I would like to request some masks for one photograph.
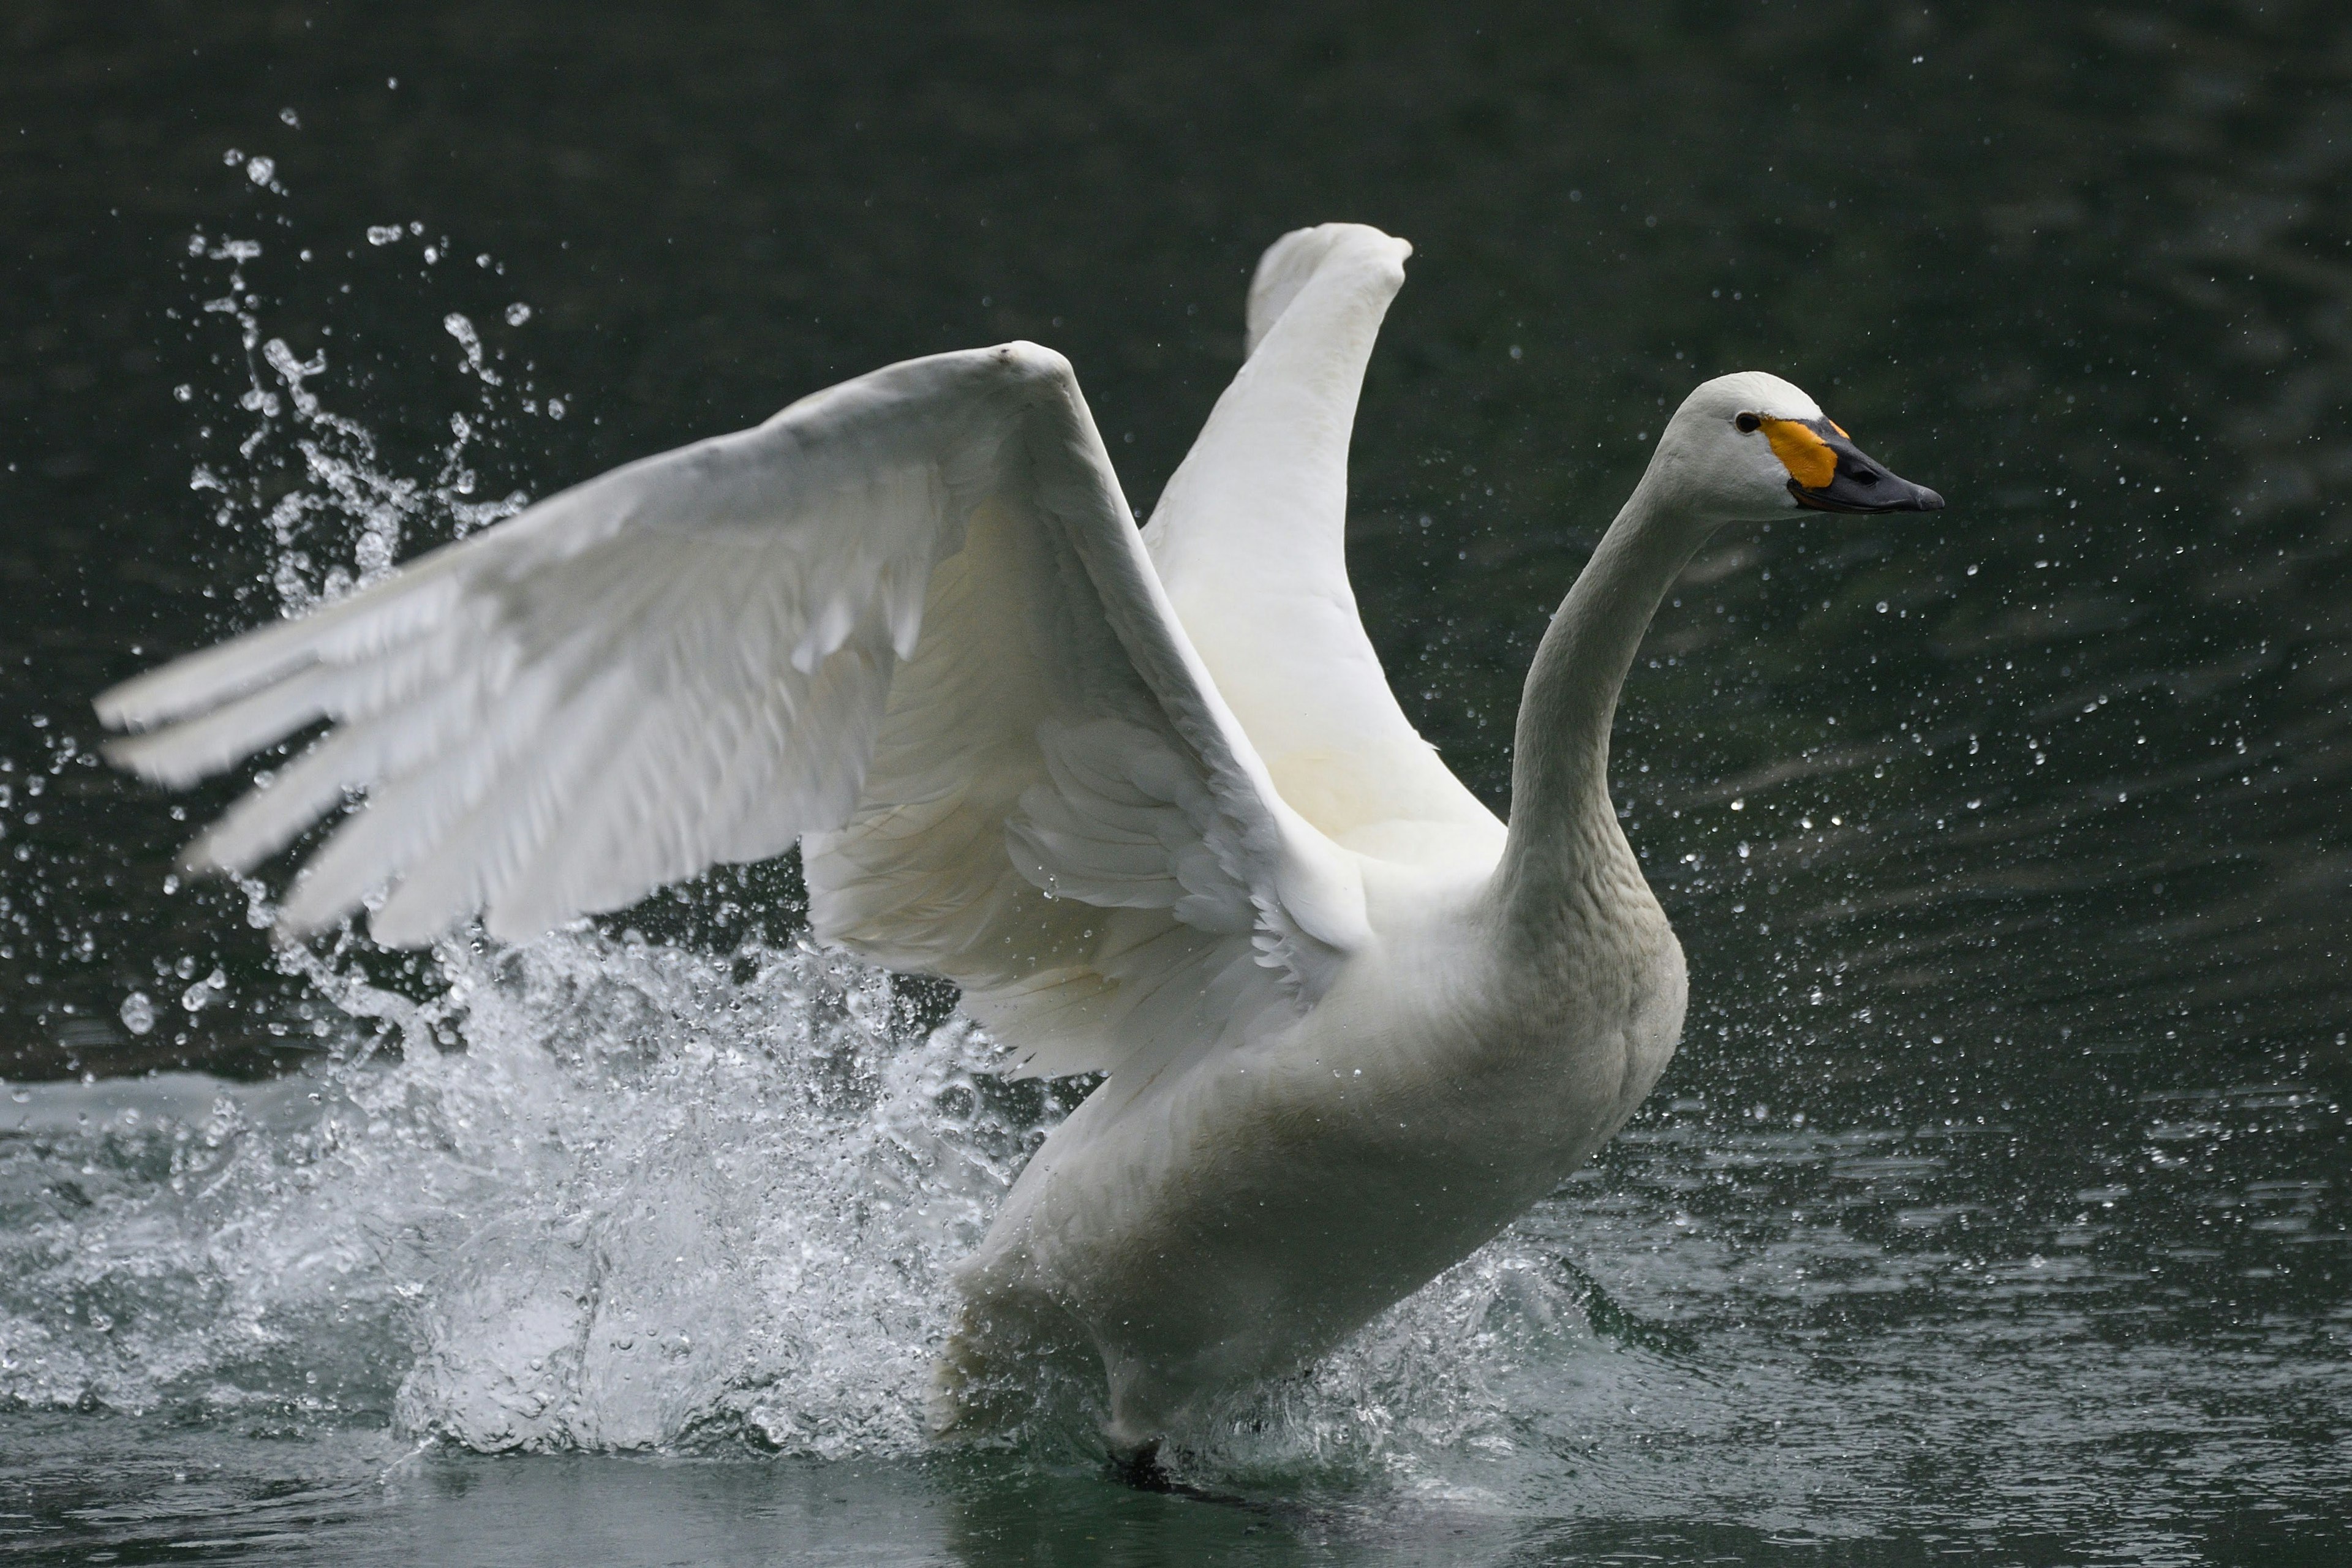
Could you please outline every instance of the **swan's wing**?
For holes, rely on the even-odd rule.
[[[1397,704],[1363,627],[1347,575],[1344,547],[1348,447],[1364,370],[1386,308],[1402,283],[1409,244],[1366,226],[1335,224],[1289,233],[1265,253],[1249,295],[1247,359],[1165,491],[1144,536],[1184,626],[1286,801],[1336,841],[1374,854],[1410,858],[1498,849],[1503,829],[1418,735]]]
[[[495,935],[522,939],[580,912],[614,908],[710,864],[780,854],[803,833],[819,934],[963,982],[1019,1048],[1026,1020],[1039,1019],[1042,1070],[1108,1069],[1275,1021],[1312,1004],[1363,928],[1353,861],[1285,807],[1169,609],[1066,362],[1019,344],[904,363],[801,401],[762,426],[635,464],[560,495],[313,616],[269,627],[126,683],[99,700],[108,722],[145,731],[114,743],[115,759],[162,783],[186,784],[323,717],[335,728],[190,847],[193,864],[245,870],[360,788],[367,795],[295,881],[283,917],[297,929],[330,922],[388,885],[372,922],[381,941],[418,943],[478,909]]]

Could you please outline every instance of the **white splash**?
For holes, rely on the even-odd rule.
[[[506,953],[445,948],[447,995],[401,1018],[408,1048],[332,1062],[266,1086],[236,1086],[191,1074],[112,1084],[18,1087],[1,1113],[0,1402],[209,1415],[247,1408],[331,1421],[378,1420],[479,1449],[635,1449],[747,1444],[812,1455],[908,1451],[920,1444],[923,1387],[952,1303],[943,1268],[970,1247],[1053,1108],[1003,1094],[983,1073],[994,1048],[961,1020],[909,1038],[883,973],[804,946],[714,956],[575,931]],[[363,981],[320,977],[347,1003]],[[456,1026],[462,1050],[422,1043]]]

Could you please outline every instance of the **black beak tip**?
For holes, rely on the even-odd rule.
[[[1937,511],[1945,509],[1946,500],[1938,492],[1925,487],[1916,487],[1916,506],[1918,510],[1925,512]]]

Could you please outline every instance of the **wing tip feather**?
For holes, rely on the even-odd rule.
[[[1381,279],[1391,296],[1403,282],[1403,263],[1414,251],[1411,242],[1367,225],[1337,221],[1297,229],[1281,236],[1263,252],[1251,283],[1245,309],[1246,353],[1253,355],[1279,319],[1325,268],[1343,256],[1360,256],[1386,264]]]
[[[100,742],[99,751],[109,764],[151,783],[173,788],[184,788],[205,776],[202,773],[169,766],[164,747],[170,737],[170,731],[119,737]]]
[[[92,707],[103,725],[120,731],[144,731],[204,712],[292,674],[317,658],[316,650],[290,634],[311,630],[314,617],[264,626],[220,645],[184,656],[110,687],[93,698]]]

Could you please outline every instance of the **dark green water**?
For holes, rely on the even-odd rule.
[[[698,6],[71,6],[23,0],[0,23],[0,1549],[65,1561],[890,1562],[2338,1562],[2352,1539],[2352,24],[2335,6],[1710,5],[1435,11]],[[1025,335],[1071,356],[1137,500],[1153,496],[1240,357],[1240,297],[1258,249],[1286,227],[1341,216],[1381,225],[1419,247],[1367,385],[1354,457],[1350,558],[1368,621],[1410,715],[1499,805],[1520,671],[1547,616],[1644,462],[1662,411],[1707,374],[1767,367],[1806,385],[1866,449],[1952,500],[1933,520],[1817,520],[1723,538],[1660,616],[1618,722],[1616,796],[1692,960],[1691,1026],[1659,1094],[1591,1172],[1360,1342],[1202,1438],[1191,1473],[1236,1503],[1138,1496],[1105,1481],[1068,1433],[988,1455],[926,1455],[903,1419],[949,1258],[1045,1110],[952,1071],[929,998],[796,954],[791,868],[730,874],[530,954],[400,964],[347,942],[308,968],[271,951],[237,889],[166,886],[173,851],[230,790],[168,800],[94,764],[90,695],[149,662],[260,621],[395,537],[399,554],[627,458],[754,421],[804,391],[901,356]],[[587,1259],[645,1339],[597,1361],[577,1281]]]

